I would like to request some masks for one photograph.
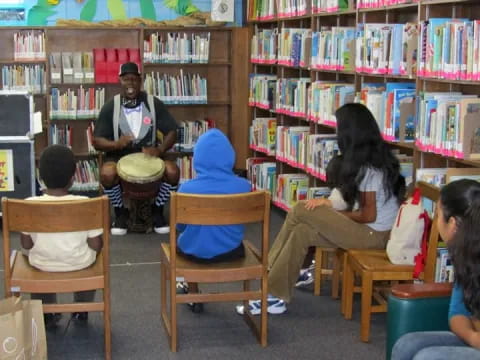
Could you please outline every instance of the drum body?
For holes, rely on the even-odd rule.
[[[161,179],[165,170],[165,165],[162,159],[150,156],[143,153],[135,153],[124,156],[117,162],[117,172],[120,178],[124,196],[131,199],[138,199],[138,200],[154,198],[158,192]]]

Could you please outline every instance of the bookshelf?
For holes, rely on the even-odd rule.
[[[421,44],[422,23],[435,18],[464,19],[471,21],[468,29],[466,23],[458,25],[453,20],[447,25],[458,31],[455,26],[465,26],[466,31],[474,31],[474,20],[480,20],[480,9],[476,0],[397,0],[379,1],[367,0],[311,1],[306,6],[299,0],[286,10],[278,11],[285,6],[283,1],[250,0],[248,6],[248,14],[251,33],[250,85],[255,84],[254,92],[251,88],[249,103],[256,126],[250,130],[250,146],[254,157],[263,158],[264,165],[252,160],[247,167],[254,173],[255,185],[269,186],[274,196],[279,194],[280,181],[271,181],[272,172],[277,178],[284,174],[309,175],[308,188],[314,188],[324,185],[322,172],[317,168],[310,172],[312,159],[306,146],[297,144],[305,139],[323,138],[335,133],[334,110],[345,101],[362,100],[376,116],[385,138],[415,178],[415,169],[432,168],[457,168],[480,167],[480,157],[465,156],[452,139],[450,144],[441,142],[441,151],[435,151],[435,146],[427,147],[419,145],[418,117],[425,94],[436,92],[446,93],[459,92],[458,100],[475,107],[475,100],[469,101],[468,95],[479,95],[480,79],[471,74],[472,58],[466,41],[459,45],[464,53],[457,70],[445,69],[445,75],[435,76],[421,72],[422,48],[417,47]],[[393,118],[382,108],[376,114],[373,105],[378,98],[389,99],[389,95],[396,101],[408,96],[413,102],[408,109],[403,107],[400,118]],[[308,79],[306,99],[299,97],[307,109],[307,115],[295,111],[296,104],[285,103],[285,98],[297,96],[300,92],[288,81],[292,79]],[[293,161],[284,155],[285,136],[277,137],[286,133],[285,127],[292,127],[292,132],[298,127],[309,127],[307,138],[302,134],[290,141],[286,149],[306,161]],[[268,152],[260,139],[266,132],[275,133],[277,138],[269,139],[268,145],[278,150]],[[285,53],[281,51],[284,44],[298,47],[286,54],[298,59],[289,63],[283,61]],[[386,41],[377,46],[381,49],[367,54],[368,44],[379,39]],[[405,133],[399,134],[399,129],[387,127],[389,118],[405,127]],[[275,119],[270,130],[258,125],[263,117]],[[282,88],[293,89],[287,96],[278,96],[279,85],[286,83]],[[281,203],[277,198],[273,203],[279,208],[288,210],[290,204]],[[329,45],[335,52],[322,52],[322,46],[333,38]],[[327,150],[316,162],[325,160],[334,149]],[[332,99],[336,96],[343,100],[332,105]],[[448,58],[446,50],[441,54],[452,63],[453,57]],[[303,189],[295,196],[306,196],[307,192]],[[259,85],[262,76],[271,78]],[[266,177],[267,181],[258,179],[259,174]],[[341,41],[334,37],[341,32]],[[378,39],[372,36],[383,32]],[[305,40],[303,35],[291,35],[308,33]],[[394,54],[403,54],[398,59]],[[256,77],[260,80],[251,82]]]
[[[69,129],[70,146],[79,159],[84,160],[86,164],[97,157],[88,144],[87,130],[95,120],[100,106],[119,92],[118,66],[125,61],[136,61],[140,67],[145,81],[146,74],[155,73],[164,74],[173,78],[182,74],[196,74],[205,81],[207,98],[203,102],[195,101],[172,102],[167,104],[169,110],[178,122],[189,122],[201,119],[211,119],[217,127],[229,136],[237,152],[236,168],[244,169],[247,155],[248,119],[247,97],[248,81],[246,77],[248,65],[248,28],[208,27],[108,27],[94,26],[85,28],[69,27],[0,27],[0,45],[3,50],[0,56],[0,67],[32,66],[41,67],[44,71],[44,87],[35,96],[35,111],[42,112],[43,132],[35,137],[35,151],[38,156],[42,149],[54,141],[54,127],[59,135],[65,129]],[[208,35],[209,43],[201,43],[202,51],[206,51],[203,60],[186,62],[173,58],[167,63],[154,62],[147,52],[147,41],[155,34],[167,38],[169,34],[179,34],[190,39]],[[14,43],[15,34],[30,34],[40,39],[42,54],[35,51],[36,58],[25,56],[19,58],[16,54]],[[78,58],[87,56],[87,61],[95,64],[93,69],[90,63],[88,72],[83,65],[78,75],[75,68],[67,71],[63,54],[79,54]],[[88,98],[89,91],[93,92],[93,108],[79,106],[83,97]],[[172,152],[169,156],[174,159],[187,156],[186,152]],[[98,48],[105,57],[103,68],[95,62],[100,58]],[[116,59],[110,62],[111,49],[115,49]],[[8,73],[2,71],[2,80],[8,78]],[[62,95],[67,99],[63,102],[58,100]],[[120,58],[126,53],[129,59]],[[138,58],[132,59],[136,53]]]

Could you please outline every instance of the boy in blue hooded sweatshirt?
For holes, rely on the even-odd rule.
[[[192,194],[233,194],[250,192],[251,188],[250,183],[245,179],[234,174],[233,169],[235,161],[235,152],[227,137],[217,129],[211,129],[199,137],[194,149],[193,166],[196,172],[196,178],[181,185],[178,192]],[[233,260],[244,256],[243,242],[245,225],[211,225],[207,226],[201,225],[176,225],[181,233],[177,241],[179,254],[197,262],[210,263]],[[197,284],[190,283],[188,290],[185,283],[180,283],[176,285],[182,291],[198,292]],[[191,304],[193,311],[201,311],[201,304]]]

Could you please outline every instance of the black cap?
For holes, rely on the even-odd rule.
[[[128,62],[123,64],[120,66],[119,76],[122,76],[126,74],[135,74],[140,76],[140,73],[137,64],[132,62]]]

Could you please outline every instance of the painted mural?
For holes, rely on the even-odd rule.
[[[131,18],[143,18],[155,21],[175,19],[180,16],[187,16],[199,12],[209,12],[211,8],[211,0],[19,0],[18,4],[2,6],[2,1],[0,0],[0,9],[9,10],[9,19],[2,20],[0,15],[0,25],[50,26],[55,24],[58,19],[72,19],[90,22],[98,22],[108,20],[125,20]],[[242,0],[235,0],[235,25],[241,25]],[[16,12],[17,16],[12,16]]]

